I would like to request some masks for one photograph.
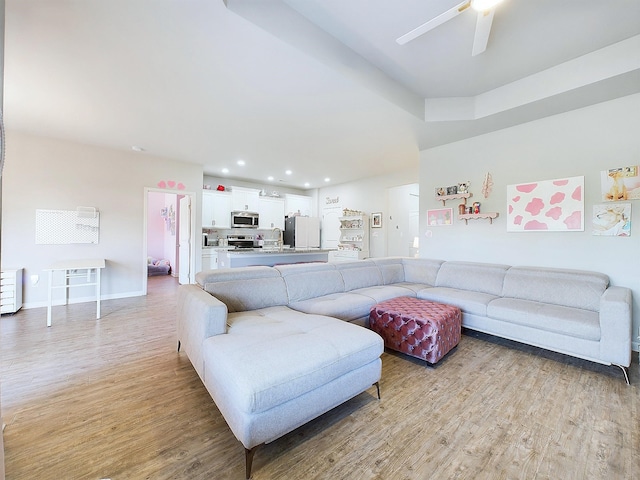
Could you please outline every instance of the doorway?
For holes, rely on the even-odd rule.
[[[388,192],[389,220],[387,230],[387,256],[415,256],[418,254],[419,210],[419,184],[410,184],[389,188]]]
[[[193,209],[195,195],[191,192],[183,192],[177,193],[173,190],[145,188],[143,259],[144,263],[143,280],[143,295],[147,293],[149,275],[166,275],[172,277],[180,284],[193,283],[195,268],[195,241],[192,233],[195,229]],[[165,272],[163,268],[153,268],[148,265],[150,261],[160,266],[169,265],[171,271]]]

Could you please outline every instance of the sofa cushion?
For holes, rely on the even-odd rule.
[[[196,281],[200,282],[204,290],[213,295],[227,306],[229,312],[235,312],[277,306],[286,305],[289,299],[284,281],[278,272],[272,268],[264,266],[257,266],[237,269],[225,269],[200,272],[196,275]]]
[[[351,293],[355,293],[369,297],[373,299],[377,303],[397,297],[416,297],[416,292],[410,288],[397,285],[380,285],[353,290]]]
[[[447,261],[442,264],[438,272],[435,285],[439,287],[448,287],[463,290],[471,290],[497,296],[502,295],[504,278],[507,270],[511,267],[505,265],[468,262]]]
[[[468,313],[483,316],[487,316],[487,306],[492,301],[498,298],[497,296],[475,291],[441,287],[427,287],[417,292],[417,298],[455,306],[461,309],[463,313]]]
[[[210,283],[224,281],[230,281],[259,278],[269,278],[278,277],[281,275],[272,268],[267,266],[251,266],[249,267],[230,269],[220,269],[206,270],[196,273],[195,278],[196,281],[200,286],[205,287],[207,283]]]
[[[301,314],[286,307],[275,307],[253,311],[230,314],[228,318],[228,334],[212,337],[206,340],[204,347],[205,364],[216,367],[207,367],[208,375],[239,410],[248,413],[263,412],[324,385],[345,374],[378,359],[383,352],[383,341],[377,334],[361,327],[326,316]]]
[[[423,258],[403,258],[404,274],[404,281],[407,282],[417,284],[422,284],[432,286],[436,285],[436,280],[439,270],[444,262],[440,260],[427,259]]]
[[[376,264],[368,260],[363,261],[338,263],[335,264],[336,269],[341,275],[343,279],[345,292],[367,287],[382,285],[383,281],[382,274]]]
[[[388,257],[386,258],[373,258],[369,260],[375,263],[381,271],[384,285],[394,284],[402,282],[405,280],[404,267],[402,257]]]
[[[274,267],[280,274],[284,278],[289,298],[290,303],[300,302],[305,300],[345,291],[344,282],[341,275],[336,269],[334,263],[310,263],[308,264],[297,264],[281,265]]]
[[[325,315],[348,321],[356,320],[368,317],[370,309],[377,302],[372,297],[354,293],[337,293],[290,303],[289,306],[293,309],[305,313]]]
[[[511,267],[505,276],[503,297],[510,297],[584,309],[596,312],[600,310],[600,300],[609,283],[609,276],[599,273],[586,271],[533,267]]]
[[[508,298],[500,298],[491,302],[487,309],[488,316],[494,319],[521,325],[578,338],[595,341],[599,341],[601,332],[598,313],[587,310],[527,300]]]

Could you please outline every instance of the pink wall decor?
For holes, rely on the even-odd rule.
[[[507,186],[507,231],[513,232],[536,231],[584,231],[584,176],[526,183]]]
[[[429,226],[451,226],[453,223],[453,208],[443,208],[441,209],[431,209],[427,210],[427,220]]]
[[[162,180],[157,183],[157,187],[164,189],[174,189],[183,190],[185,189],[185,185],[183,183],[174,181],[175,180],[170,180],[166,181]]]

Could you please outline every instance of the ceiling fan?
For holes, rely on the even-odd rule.
[[[503,0],[465,0],[465,1],[417,27],[409,32],[403,35],[396,40],[398,44],[403,45],[435,28],[462,13],[470,7],[478,12],[476,27],[472,52],[473,57],[485,51],[486,49],[496,5]]]

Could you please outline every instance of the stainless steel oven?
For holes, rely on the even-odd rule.
[[[228,246],[237,249],[252,249],[254,246],[254,241],[255,237],[252,235],[227,235]]]
[[[259,224],[259,215],[257,212],[241,211],[232,211],[231,214],[231,226],[234,228],[258,228]]]

